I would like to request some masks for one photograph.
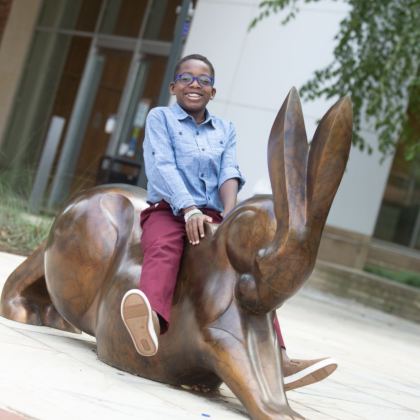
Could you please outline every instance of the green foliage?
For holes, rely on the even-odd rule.
[[[366,265],[363,271],[373,274],[407,285],[414,286],[412,287],[420,288],[420,273],[408,270],[401,272],[388,269],[387,268],[375,265]]]
[[[9,178],[8,174],[2,173],[0,177],[0,250],[4,250],[23,255],[28,255],[40,245],[47,237],[53,221],[53,217],[45,216],[34,216],[29,214],[28,209],[28,199],[29,195],[21,191],[18,192],[10,187]]]
[[[349,14],[341,21],[339,31],[335,37],[334,61],[322,69],[316,71],[313,77],[299,91],[304,100],[312,100],[319,97],[331,98],[351,95],[354,109],[354,130],[353,143],[361,149],[371,150],[364,139],[361,127],[362,118],[372,119],[376,132],[379,137],[379,149],[385,156],[393,152],[396,145],[402,142],[405,144],[407,159],[419,158],[420,154],[420,25],[420,0],[341,0],[349,5]],[[261,13],[250,23],[250,28],[271,14],[287,10],[287,14],[281,23],[286,24],[299,12],[298,4],[307,3],[317,3],[322,0],[277,0],[260,2]]]

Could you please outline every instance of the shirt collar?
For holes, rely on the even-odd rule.
[[[176,101],[172,107],[172,110],[178,120],[184,120],[189,117],[189,113],[188,115],[185,110],[181,108],[177,102]],[[205,120],[201,125],[208,123],[208,122],[215,128],[213,117],[206,108],[205,113]]]

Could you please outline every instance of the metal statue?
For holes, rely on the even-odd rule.
[[[105,185],[83,191],[66,204],[55,220],[48,239],[10,275],[4,287],[1,299],[1,315],[12,320],[34,325],[42,325],[72,332],[83,331],[96,337],[99,360],[122,370],[163,383],[215,390],[224,382],[243,404],[253,420],[303,419],[289,407],[284,390],[280,349],[273,326],[274,313],[305,284],[314,266],[323,229],[331,205],[346,166],[352,137],[352,109],[350,98],[343,98],[329,110],[318,126],[312,144],[308,146],[300,102],[297,92],[293,87],[274,121],[268,143],[268,165],[273,195],[256,196],[242,202],[224,220],[220,226],[206,224],[206,234],[198,248],[186,243],[172,306],[170,330],[159,338],[159,350],[154,357],[143,357],[138,354],[120,316],[121,300],[127,290],[138,287],[143,257],[141,243],[140,212],[147,207],[145,190],[129,185]]]

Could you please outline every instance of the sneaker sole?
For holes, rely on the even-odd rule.
[[[285,391],[289,391],[297,388],[309,385],[321,381],[326,378],[330,375],[336,370],[337,366],[337,362],[331,358],[327,359],[319,362],[293,375],[284,378]]]
[[[121,305],[121,315],[124,323],[131,336],[136,349],[138,353],[144,356],[153,356],[158,351],[158,341],[153,324],[151,307],[145,295],[140,290],[131,290],[124,295]]]

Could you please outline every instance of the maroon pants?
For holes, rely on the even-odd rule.
[[[171,305],[183,250],[186,233],[184,217],[174,215],[168,203],[162,200],[158,205],[153,205],[141,212],[141,226],[143,230],[141,242],[144,253],[144,258],[141,275],[140,289],[147,297],[153,310],[160,316],[162,334],[166,332],[169,326]],[[206,209],[200,209],[203,213],[211,217],[214,223],[220,224],[223,220],[218,212]],[[285,347],[276,315],[274,323],[281,347]]]

